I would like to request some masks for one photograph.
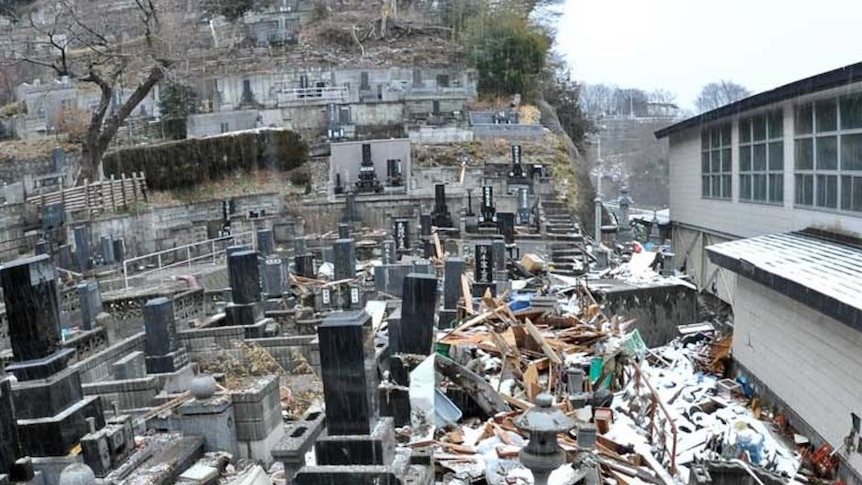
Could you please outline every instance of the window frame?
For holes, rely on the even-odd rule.
[[[794,208],[841,213],[862,217],[862,189],[854,191],[854,186],[862,183],[862,159],[855,162],[856,169],[845,168],[845,154],[852,152],[848,149],[845,153],[844,142],[849,144],[851,139],[858,142],[862,133],[862,125],[859,121],[862,117],[862,92],[841,94],[799,103],[794,106],[794,127],[810,125],[810,131],[794,132],[794,162],[793,166],[794,180]],[[810,144],[811,159],[805,168],[799,168],[797,159],[798,149],[803,144]],[[826,143],[831,144],[834,138],[834,162],[827,168],[821,168],[824,163],[817,158],[826,152]],[[828,129],[822,129],[818,120],[818,115],[828,111],[834,107],[834,120],[820,120],[828,122]],[[852,117],[850,112],[844,109],[848,106],[861,112]],[[854,118],[858,127],[844,127]],[[811,115],[811,119],[798,119],[801,113]],[[834,187],[835,194],[823,193]],[[862,153],[861,143],[855,153]],[[818,111],[818,104],[824,105],[822,109]]]
[[[733,171],[732,154],[733,150],[732,135],[733,128],[732,123],[726,122],[705,127],[701,131],[701,199],[728,201],[733,201]],[[712,191],[718,191],[718,196]]]
[[[745,117],[740,119],[737,126],[738,134],[738,152],[739,156],[738,181],[739,186],[738,197],[739,202],[745,203],[764,204],[780,206],[784,206],[784,167],[785,163],[784,150],[784,108],[779,107]],[[772,148],[776,143],[780,146],[780,168],[775,168]],[[762,198],[758,198],[757,180],[762,180],[764,185]],[[762,150],[762,160],[763,166],[758,167],[755,161],[755,155]],[[747,160],[747,169],[743,164],[743,159]],[[762,127],[758,128],[758,121],[762,121]]]

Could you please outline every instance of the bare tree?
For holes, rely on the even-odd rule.
[[[98,103],[91,112],[85,135],[81,140],[82,152],[81,172],[78,180],[95,179],[99,174],[98,166],[120,127],[165,75],[176,57],[170,53],[179,46],[162,40],[172,35],[169,31],[162,37],[161,11],[152,0],[134,0],[134,22],[123,22],[120,26],[102,16],[80,11],[79,5],[69,0],[61,0],[50,7],[21,15],[17,22],[30,33],[9,62],[33,64],[47,69],[59,78],[64,77],[96,86],[100,94]],[[137,84],[129,96],[123,100],[121,85]]]
[[[751,92],[745,87],[728,80],[721,80],[721,81],[710,83],[703,87],[700,94],[694,103],[700,113],[712,110],[750,96]]]
[[[649,100],[651,103],[666,104],[670,105],[676,103],[676,95],[668,90],[661,89],[657,89],[652,91],[649,95]]]
[[[589,116],[595,118],[610,114],[616,109],[615,100],[616,92],[620,89],[615,86],[601,84],[587,85],[582,85],[580,97],[583,111]]]

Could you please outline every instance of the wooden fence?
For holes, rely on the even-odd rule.
[[[64,203],[66,212],[74,212],[87,210],[91,214],[96,214],[104,212],[115,212],[119,209],[125,209],[147,201],[147,193],[146,180],[143,172],[139,173],[133,173],[130,178],[124,174],[118,179],[113,176],[108,179],[91,183],[85,180],[83,185],[65,189],[56,192],[40,194],[27,197],[27,201],[39,208],[56,203]]]

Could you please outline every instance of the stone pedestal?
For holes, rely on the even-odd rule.
[[[229,396],[225,395],[219,395],[204,400],[192,399],[176,409],[179,416],[179,426],[184,435],[191,435],[202,436],[205,441],[205,451],[211,452],[222,451],[230,453],[234,456],[239,456],[239,449],[236,435],[234,407]]]

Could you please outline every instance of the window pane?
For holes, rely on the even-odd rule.
[[[721,126],[721,142],[722,146],[731,146],[731,136],[732,126],[729,122]]]
[[[862,134],[855,134],[851,135],[843,135],[841,138],[841,166],[842,170],[858,170],[862,171]]]
[[[781,138],[783,135],[783,111],[780,109],[772,111],[767,114],[768,132],[768,137],[771,139]]]
[[[751,170],[751,146],[744,146],[739,149],[739,156],[740,172],[747,172]]]
[[[721,175],[722,185],[722,198],[730,199],[732,196],[732,175]]]
[[[766,115],[759,115],[752,118],[753,134],[753,141],[759,141],[766,139]]]
[[[828,208],[837,208],[837,176],[827,175],[818,175],[816,178],[816,193],[816,206]]]
[[[838,165],[837,162],[837,137],[833,136],[826,137],[817,137],[816,142],[816,170],[836,170]]]
[[[702,152],[702,173],[706,174],[710,172],[710,160],[709,155],[710,155],[708,151],[704,152]]]
[[[710,144],[709,130],[702,130],[701,137],[702,149],[705,149],[709,148]]]
[[[751,200],[751,175],[740,175],[739,179],[740,181],[740,191],[739,196],[740,200]]]
[[[710,195],[710,177],[708,176],[702,176],[702,197],[709,197]]]
[[[842,176],[841,179],[841,209],[846,210],[851,210],[852,204],[852,177],[848,176]]]
[[[852,186],[852,203],[851,210],[856,211],[862,212],[862,177],[853,177]]]
[[[779,171],[783,170],[783,142],[774,142],[769,144],[768,153],[768,166],[769,170],[774,171]]]
[[[720,172],[721,165],[720,156],[720,150],[713,150],[711,153],[711,172],[716,173]]]
[[[771,174],[768,176],[769,180],[769,202],[779,203],[783,203],[784,194],[783,193],[783,174]]]
[[[709,131],[711,131],[711,147],[716,148],[718,147],[720,143],[719,132],[718,128],[713,128]]]
[[[813,140],[810,139],[795,140],[795,168],[798,170],[809,170],[813,169]]]
[[[815,104],[816,132],[836,131],[837,127],[837,112],[836,105],[834,100],[817,101]]]
[[[762,174],[755,174],[753,177],[753,199],[756,201],[767,201],[767,179],[766,175]]]
[[[711,196],[717,198],[721,196],[721,191],[720,182],[721,184],[720,176],[714,175],[711,178]]]
[[[856,94],[857,95],[842,96],[840,100],[841,120],[841,126],[843,129],[858,128],[862,128],[862,95]]]
[[[809,134],[813,132],[812,113],[812,108],[811,104],[804,105],[795,107],[795,114],[794,118],[795,122],[795,134]]]
[[[807,175],[797,174],[795,177],[795,203],[802,205],[813,205],[813,175]]]
[[[731,172],[732,168],[732,148],[725,148],[727,149],[722,149],[721,153],[722,161],[722,172]]]
[[[765,171],[767,165],[766,154],[767,150],[766,144],[758,144],[753,146],[752,161],[753,171]]]
[[[751,139],[751,135],[750,130],[751,128],[749,119],[745,118],[747,119],[740,120],[738,129],[739,133],[739,143],[748,143]]]

